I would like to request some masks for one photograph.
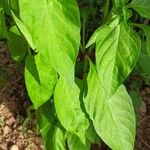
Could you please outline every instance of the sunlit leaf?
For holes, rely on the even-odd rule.
[[[88,92],[84,99],[84,102],[86,110],[93,122],[95,129],[104,142],[111,148],[115,150],[127,150],[125,149],[131,150],[133,149],[135,137],[135,119],[134,112],[131,99],[123,85],[120,86],[113,96],[109,97],[109,96],[105,90],[100,82],[99,76],[94,65],[91,64],[90,71],[87,80],[88,88]]]
[[[27,56],[25,64],[25,79],[26,85],[28,92],[29,96],[35,107],[36,108],[37,108],[44,103],[52,96],[57,79],[57,75],[55,71],[49,64],[41,54],[33,55],[31,54]]]
[[[74,87],[69,87],[65,81],[61,78],[60,78],[56,86],[54,93],[54,100],[56,112],[59,119],[61,123],[67,130],[76,135],[80,138],[83,143],[85,142],[85,134],[89,124],[88,125],[88,121],[86,118],[84,113],[83,113],[80,104],[81,106],[79,99],[79,89],[76,84]]]
[[[141,42],[139,37],[136,32],[134,32],[132,28],[128,23],[124,21],[120,21],[121,18],[118,15],[111,23],[106,26],[105,26],[100,30],[99,31],[96,42],[96,64],[97,68],[100,78],[102,84],[105,90],[110,95],[112,95],[123,82],[132,70],[137,62],[140,52]]]

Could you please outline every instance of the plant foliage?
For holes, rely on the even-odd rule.
[[[150,4],[149,0],[133,0],[130,2],[127,0],[106,0],[106,2],[101,1],[83,0],[77,3],[81,6],[79,10],[76,0],[46,0],[0,0],[0,36],[7,39],[9,50],[13,59],[19,62],[23,62],[25,67],[24,73],[26,86],[29,96],[36,110],[37,125],[42,135],[46,150],[64,150],[67,148],[71,150],[90,150],[91,144],[94,143],[100,144],[102,139],[112,150],[131,150],[134,148],[135,132],[136,127],[134,111],[131,99],[123,83],[135,66],[139,58],[141,49],[141,39],[136,28],[142,29],[147,37],[146,45],[147,53],[150,57],[150,28],[147,24],[143,24],[138,22],[133,22],[133,14],[134,10],[146,19],[150,19]],[[94,26],[97,28],[91,37],[87,34],[87,25],[92,25],[92,18],[94,22],[96,11],[101,21]],[[8,23],[6,20],[8,16],[12,21]],[[77,70],[76,67],[81,76],[76,76]],[[79,62],[80,56],[83,61]],[[92,9],[87,7],[92,5]]]

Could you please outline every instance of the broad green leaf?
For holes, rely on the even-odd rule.
[[[19,62],[24,59],[26,52],[27,54],[28,49],[28,45],[25,39],[23,38],[18,29],[16,26],[12,26],[9,30],[8,32],[10,39],[9,37],[8,44],[9,50],[13,59]]]
[[[110,97],[104,89],[101,83],[100,82],[99,76],[94,66],[92,65],[91,65],[89,74],[87,79],[88,89],[88,93],[84,99],[85,106],[86,110],[93,122],[95,129],[96,130],[98,134],[106,144],[110,146],[111,149],[118,150],[132,150],[134,146],[135,132],[135,119],[134,112],[131,99],[126,91],[125,87],[122,85],[120,86],[113,96]]]
[[[138,28],[139,27],[145,32],[146,38],[146,49],[149,56],[150,58],[150,26],[142,24],[138,24]]]
[[[85,144],[85,145],[81,142],[79,138],[75,135],[70,134],[67,139],[67,145],[68,143],[69,150],[90,150],[91,146],[91,144],[88,140]]]
[[[38,128],[40,129],[40,133],[42,134],[43,141],[45,145],[45,149],[48,150],[65,150],[65,134],[64,129],[62,129],[58,123],[56,118],[54,114],[54,109],[53,104],[48,101],[43,105],[38,108],[36,112],[36,116]]]
[[[85,115],[82,111],[80,104],[79,97],[79,88],[75,84],[74,87],[69,87],[65,81],[61,78],[60,78],[55,88],[54,95],[54,100],[56,112],[57,116],[64,128],[72,133],[77,135],[82,141],[83,143],[85,140],[85,134],[88,127],[88,121],[85,116]]]
[[[28,30],[28,34],[32,37],[35,47],[44,58],[55,70],[59,74],[61,79],[56,87],[55,94],[55,105],[57,114],[60,121],[64,128],[78,135],[82,134],[80,138],[83,140],[85,130],[86,130],[84,122],[86,122],[85,116],[80,107],[79,94],[79,90],[76,85],[74,79],[74,70],[76,59],[78,53],[80,42],[80,22],[79,11],[75,0],[69,0],[69,4],[67,0],[56,1],[54,0],[44,0],[40,1],[34,0],[19,0],[19,8],[20,12],[19,17],[21,21],[16,20],[21,31],[25,29],[21,29],[23,24]],[[71,114],[69,114],[72,118],[68,117],[68,112]],[[70,108],[67,107],[69,104]],[[66,107],[66,109],[63,108]]]
[[[50,63],[55,70],[66,80],[71,83],[74,79],[74,69],[75,61],[77,56],[80,43],[80,24],[79,11],[75,0],[69,0],[69,4],[67,0],[56,1],[54,0],[44,0],[40,1],[34,0],[19,0],[19,2],[20,18],[28,30],[29,30],[34,42],[36,48]]]
[[[150,19],[150,1],[148,0],[133,0],[130,5],[132,5],[130,6],[134,9],[143,17]]]
[[[140,39],[137,33],[133,31],[132,27],[125,21],[122,21],[120,17],[116,16],[113,21],[99,30],[96,42],[96,65],[100,78],[102,84],[105,90],[110,95],[112,95],[123,82],[132,70],[134,67],[138,59],[140,53],[141,43]]]
[[[44,103],[52,96],[57,79],[57,75],[55,71],[54,70],[45,59],[41,54],[33,55],[31,54],[27,56],[25,63],[25,79],[26,85],[28,92],[29,96],[31,99],[35,107],[36,108],[37,108]]]

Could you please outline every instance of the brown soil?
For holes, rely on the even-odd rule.
[[[30,113],[26,112],[31,105],[26,93],[23,76],[23,65],[19,65],[11,59],[6,48],[6,44],[4,42],[0,42],[0,150],[44,150],[41,140],[41,138],[38,134],[36,128],[36,121],[34,116],[34,112],[27,111]],[[141,92],[143,99],[143,103],[141,108],[139,112],[140,120],[138,124],[137,135],[135,146],[135,150],[150,150],[150,88],[146,86]],[[93,148],[95,150],[99,148]]]
[[[41,140],[41,138],[37,133],[35,123],[36,125],[36,122],[34,116],[32,112],[31,112],[28,117],[26,111],[31,105],[31,104],[26,95],[27,95],[24,84],[23,75],[23,65],[19,65],[10,59],[9,55],[6,49],[6,45],[4,42],[0,42],[0,150],[42,150],[43,148]]]

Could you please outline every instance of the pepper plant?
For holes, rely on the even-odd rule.
[[[101,0],[97,1],[87,0],[86,2],[94,9],[81,9],[79,12],[79,7],[76,0],[0,0],[0,31],[1,37],[7,39],[8,47],[11,54],[12,58],[19,62],[23,62],[25,67],[24,72],[26,87],[30,98],[36,110],[37,125],[42,135],[46,150],[90,150],[92,142],[100,145],[102,139],[112,150],[130,150],[134,149],[135,133],[136,125],[134,111],[131,99],[124,85],[124,81],[136,65],[140,54],[141,46],[141,39],[137,32],[140,27],[145,33],[147,41],[146,42],[147,54],[150,55],[150,27],[146,24],[132,21],[135,14],[144,18],[150,19],[150,4],[149,0],[106,0],[105,2]],[[93,2],[97,3],[99,15],[101,19],[98,27],[91,37],[87,36],[86,31],[87,26],[86,21],[90,19],[92,23],[91,14],[95,11]],[[90,38],[89,39],[86,45],[86,38]],[[85,1],[78,1],[79,4]]]

